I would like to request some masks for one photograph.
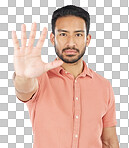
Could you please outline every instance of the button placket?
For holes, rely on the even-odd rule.
[[[78,82],[76,78],[74,81],[74,97],[75,95],[74,102],[75,100],[74,106],[75,104],[74,110],[75,108],[74,113],[74,126],[73,137],[73,141],[72,148],[77,148],[78,146],[79,138],[80,124],[80,98],[79,100],[80,94],[80,88],[79,83],[76,82]]]

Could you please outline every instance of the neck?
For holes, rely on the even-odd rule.
[[[65,63],[65,62],[61,65],[67,72],[71,73],[74,77],[75,78],[81,73],[82,73],[84,67],[83,63],[82,58],[80,60],[75,63]]]

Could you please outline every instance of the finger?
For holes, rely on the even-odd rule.
[[[37,26],[35,22],[31,25],[31,32],[29,38],[28,46],[30,49],[34,46],[33,45],[35,39],[36,33],[36,26]]]
[[[20,49],[19,44],[19,40],[18,42],[17,36],[15,31],[12,31],[12,37],[14,48],[15,50]]]
[[[27,40],[26,31],[26,26],[27,25],[23,24],[21,26],[21,32],[22,30],[21,35],[21,44],[23,49],[25,49]]]
[[[51,69],[55,68],[62,65],[64,62],[61,60],[55,60],[55,61],[48,63],[46,63],[45,67],[45,71],[47,71]]]
[[[48,28],[44,27],[40,37],[36,46],[38,49],[41,49],[45,40],[47,33],[47,29]]]

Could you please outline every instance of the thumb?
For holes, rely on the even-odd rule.
[[[55,68],[62,65],[64,62],[61,60],[56,60],[52,62],[46,64],[46,69],[47,71],[51,69]]]

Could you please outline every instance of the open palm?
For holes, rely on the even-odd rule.
[[[31,30],[29,38],[28,46],[26,46],[27,39],[26,32],[26,28],[25,24],[22,24],[21,27],[21,47],[19,47],[19,44],[16,33],[15,31],[12,31],[12,36],[14,48],[14,59],[13,57],[14,63],[14,67],[16,74],[17,75],[28,78],[35,78],[39,76],[45,72],[53,68],[55,68],[63,64],[63,61],[59,60],[56,60],[52,62],[48,63],[43,62],[41,58],[41,49],[44,43],[47,33],[47,29],[45,26],[38,41],[36,47],[33,47],[34,42],[36,34],[36,23],[33,23],[31,27]]]

